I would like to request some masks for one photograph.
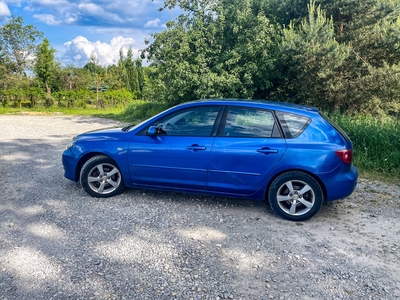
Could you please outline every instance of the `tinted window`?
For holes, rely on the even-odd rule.
[[[284,112],[275,112],[278,117],[281,124],[283,130],[285,134],[286,138],[295,138],[301,134],[305,129],[311,121],[311,119],[307,117],[295,114],[288,113]]]
[[[225,126],[223,133],[223,136],[230,137],[273,137],[280,136],[278,128],[275,125],[275,120],[273,114],[269,111],[248,108],[230,107]]]
[[[176,136],[210,136],[220,109],[220,106],[214,106],[210,107],[199,107],[178,111],[160,119],[154,124],[157,128],[157,133],[162,134]]]

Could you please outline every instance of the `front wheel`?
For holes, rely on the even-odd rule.
[[[94,197],[102,197],[100,198],[110,197],[119,194],[124,189],[125,185],[120,171],[116,163],[112,159],[107,156],[103,155],[99,155],[89,159],[83,166],[81,170],[80,177],[80,181],[82,186],[86,192],[90,195]]]
[[[283,173],[274,180],[269,189],[268,196],[271,207],[278,215],[286,219],[294,221],[303,221],[309,219],[315,215],[320,209],[324,200],[324,196],[320,185],[313,177],[306,173],[297,171],[293,171],[291,172]]]

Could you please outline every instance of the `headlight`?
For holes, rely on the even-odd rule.
[[[71,141],[67,144],[66,149],[67,150],[74,146],[76,142],[77,141],[73,140]]]

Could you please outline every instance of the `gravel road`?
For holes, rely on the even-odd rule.
[[[312,219],[306,222],[291,222],[278,218],[265,203],[222,198],[128,189],[121,195],[106,199],[91,198],[76,184],[64,178],[61,157],[65,145],[77,133],[118,124],[114,121],[87,117],[65,116],[0,115],[0,179],[2,191],[0,195],[0,299],[332,299],[400,299],[400,187],[379,182],[360,179],[356,192],[345,200],[329,203]]]

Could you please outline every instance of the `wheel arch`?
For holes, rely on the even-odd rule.
[[[269,202],[268,195],[268,193],[272,184],[278,176],[279,176],[285,173],[292,172],[301,172],[306,174],[310,176],[316,180],[320,186],[323,193],[324,201],[326,201],[327,197],[327,190],[325,185],[320,178],[313,173],[309,171],[302,169],[286,169],[288,170],[283,170],[274,175],[269,181],[264,192],[264,199]]]
[[[81,157],[79,161],[76,166],[75,173],[76,182],[80,180],[80,176],[81,170],[83,166],[87,161],[93,157],[100,155],[106,156],[111,159],[118,165],[110,156],[104,153],[100,152],[90,152],[92,153],[88,153]]]

